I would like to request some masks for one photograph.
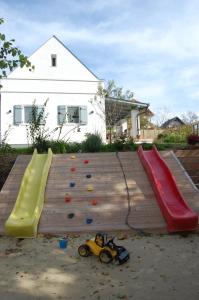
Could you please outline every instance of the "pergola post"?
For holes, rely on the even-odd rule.
[[[130,133],[131,137],[136,138],[138,134],[139,135],[140,133],[140,119],[138,113],[139,115],[139,111],[134,109],[135,110],[131,110],[131,131]]]

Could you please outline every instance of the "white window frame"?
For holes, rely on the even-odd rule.
[[[88,121],[88,115],[87,117],[86,124],[82,123],[81,122],[81,109],[82,105],[62,105],[65,106],[66,112],[65,122],[63,123],[64,127],[66,124],[66,126],[77,125],[82,126],[87,125]],[[79,121],[78,123],[72,122],[68,122],[68,108],[72,108],[73,107],[78,107],[79,111]],[[63,124],[58,122],[58,126],[62,125]],[[87,106],[85,104],[85,106],[87,110]],[[56,106],[59,107],[59,106],[60,105]],[[58,108],[57,111],[58,113]],[[57,119],[58,121],[58,118]]]

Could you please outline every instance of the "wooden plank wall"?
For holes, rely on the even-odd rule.
[[[195,184],[198,189],[199,189],[199,150],[179,150],[175,153],[176,155],[187,172]]]

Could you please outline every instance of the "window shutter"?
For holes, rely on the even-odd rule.
[[[80,106],[80,124],[85,125],[87,124],[87,107],[85,106]]]
[[[59,106],[58,107],[58,125],[60,125],[66,122],[66,106],[61,105]]]
[[[15,105],[14,108],[14,125],[20,125],[18,124],[22,123],[22,106],[18,105]]]

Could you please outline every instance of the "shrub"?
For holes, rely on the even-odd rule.
[[[190,145],[195,145],[199,143],[199,136],[195,134],[190,134],[187,138],[187,143]]]
[[[50,144],[48,140],[47,140],[42,137],[38,136],[37,138],[36,136],[34,143],[33,142],[33,147],[36,148],[39,153],[43,153],[47,152],[50,145],[48,144]]]
[[[185,126],[180,126],[179,128],[175,129],[167,129],[163,132],[158,135],[156,141],[156,142],[161,143],[186,143],[187,141],[187,137],[191,132],[191,127],[187,125],[183,125]]]
[[[87,138],[86,139],[82,144],[82,150],[85,152],[99,152],[102,144],[102,140],[100,135],[97,133],[95,134],[87,134]]]
[[[66,143],[66,152],[69,153],[74,153],[81,152],[82,150],[82,144],[80,143],[74,142],[70,142],[72,143]]]
[[[55,154],[62,153],[66,153],[66,143],[63,141],[62,140],[58,141],[50,140],[48,143],[48,147],[51,148],[52,152]]]

